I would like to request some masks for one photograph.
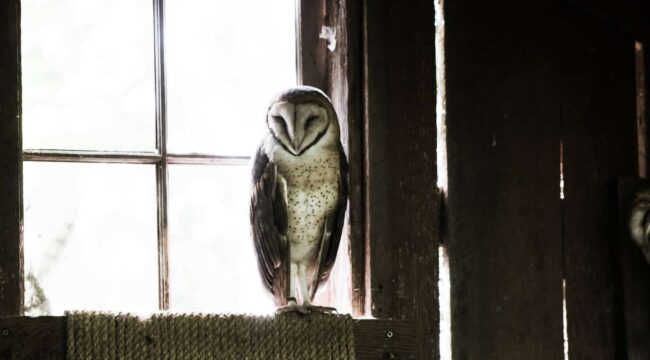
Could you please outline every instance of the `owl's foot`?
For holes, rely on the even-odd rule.
[[[276,314],[280,314],[289,313],[293,312],[302,315],[307,315],[313,312],[316,313],[332,314],[337,312],[336,308],[330,307],[318,306],[307,304],[299,305],[295,303],[289,303],[288,305],[280,307],[276,310]]]
[[[287,305],[283,306],[282,306],[276,309],[276,314],[291,313],[298,313],[304,315],[308,314],[311,311],[304,305],[298,305],[296,300],[292,298],[290,298]]]
[[[338,313],[337,309],[333,307],[318,306],[309,304],[308,305],[304,305],[304,306],[309,312],[313,312],[324,313],[329,314]]]
[[[297,313],[301,315],[306,315],[310,313],[310,309],[304,306],[300,305],[298,305],[294,303],[295,304],[290,304],[280,307],[276,309],[276,314],[295,313]]]

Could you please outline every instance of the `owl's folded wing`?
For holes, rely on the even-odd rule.
[[[275,297],[279,303],[285,302],[286,294],[277,292],[286,292],[287,287],[285,286],[288,276],[286,263],[288,251],[286,236],[288,222],[287,218],[286,187],[284,180],[261,147],[254,158],[250,210],[251,230],[257,256],[259,269],[265,286]]]

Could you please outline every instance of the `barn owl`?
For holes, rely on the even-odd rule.
[[[314,306],[312,302],[319,284],[326,281],[333,266],[339,245],[347,202],[347,162],[340,139],[340,129],[336,114],[328,97],[318,89],[310,87],[294,87],[281,93],[272,100],[267,111],[266,122],[268,131],[253,160],[250,212],[251,230],[263,283],[273,296],[281,311],[295,311],[306,313],[315,310],[332,309]]]
[[[647,190],[638,192],[632,206],[631,213],[630,211],[629,225],[632,239],[641,249],[647,261],[650,263],[650,194]]]

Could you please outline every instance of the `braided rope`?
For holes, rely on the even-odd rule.
[[[276,360],[354,360],[353,322],[351,316],[316,313],[306,316],[290,313],[275,316],[261,317],[238,315],[166,314],[156,314],[145,320],[128,314],[111,314],[92,312],[67,312],[67,359],[72,360],[88,359],[99,360],[189,359]]]

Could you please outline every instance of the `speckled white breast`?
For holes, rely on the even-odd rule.
[[[278,166],[278,170],[287,183],[288,219],[288,231],[287,236],[290,243],[290,256],[292,262],[306,262],[311,264],[318,252],[322,237],[325,218],[334,211],[338,203],[339,189],[339,176],[340,172],[339,155],[337,149],[314,146],[299,156],[294,156],[283,150],[277,151],[272,161]]]

